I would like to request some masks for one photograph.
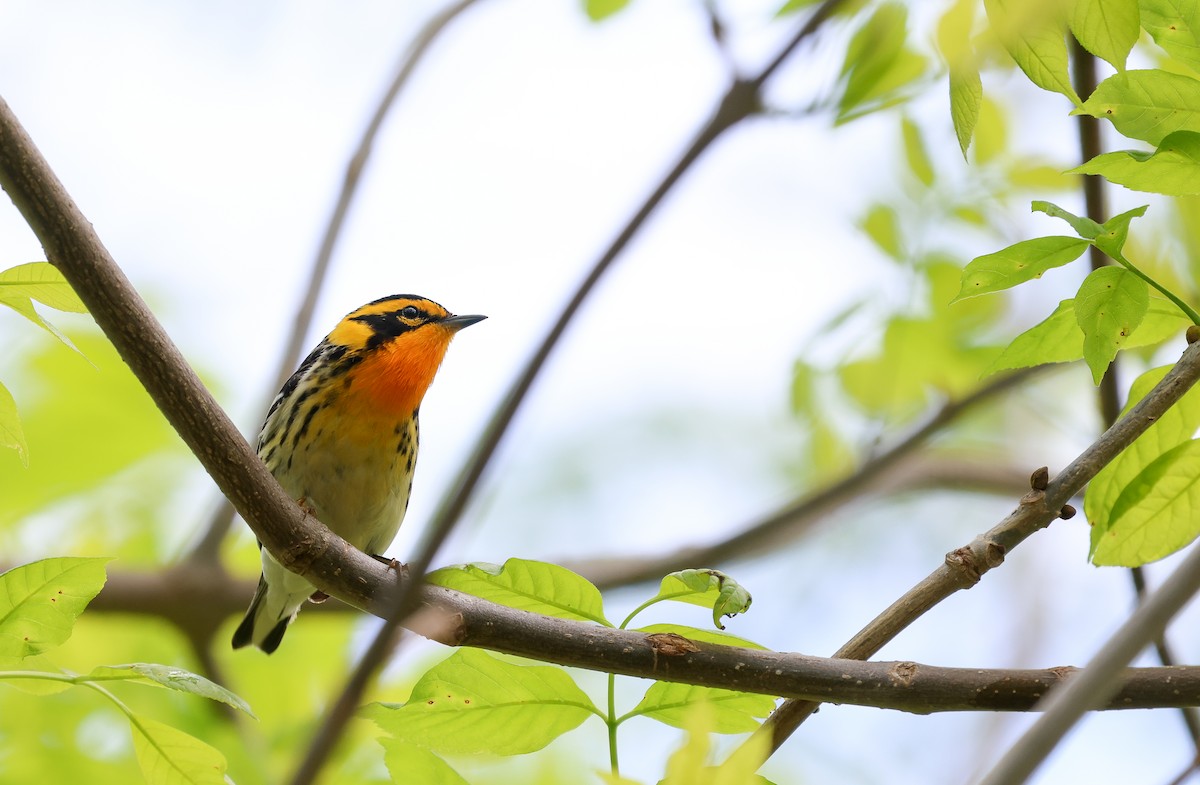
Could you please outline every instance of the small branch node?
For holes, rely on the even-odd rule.
[[[1032,490],[1037,491],[1045,491],[1048,486],[1049,476],[1049,470],[1047,466],[1042,466],[1034,471],[1030,478],[1030,485]]]
[[[1020,499],[1019,504],[1023,507],[1028,507],[1043,504],[1045,497],[1045,492],[1042,490],[1031,490]]]
[[[988,540],[985,545],[983,553],[984,561],[988,569],[993,569],[1003,564],[1006,554],[1006,548],[1000,543],[994,540]]]
[[[889,677],[893,684],[905,687],[911,687],[914,679],[918,672],[919,668],[918,663],[908,661],[894,663],[889,671]]]
[[[1193,324],[1188,327],[1185,334],[1186,340],[1188,344],[1196,343],[1200,338],[1200,326]]]
[[[1058,517],[1063,520],[1068,520],[1072,518],[1076,515],[1077,511],[1075,507],[1069,504],[1065,504],[1061,509]]]
[[[971,585],[979,582],[982,574],[978,566],[974,552],[968,546],[964,546],[948,553],[945,558],[945,565],[961,578],[963,583]]]
[[[656,633],[647,635],[646,639],[656,656],[678,657],[691,653],[700,651],[699,647],[692,641],[683,636],[673,633]]]

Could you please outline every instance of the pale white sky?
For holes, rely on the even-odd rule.
[[[899,143],[894,118],[869,119],[835,129],[820,117],[758,119],[729,134],[694,168],[605,280],[550,364],[509,438],[484,499],[443,560],[580,557],[715,535],[789,498],[789,483],[766,468],[796,437],[785,427],[791,366],[815,325],[863,292],[887,298],[893,271],[853,226],[866,201],[897,192]],[[108,4],[6,0],[0,33],[0,89],[125,270],[188,356],[222,382],[222,401],[247,431],[258,428],[261,401],[350,151],[401,50],[435,3],[218,2],[195,6],[128,0]],[[483,1],[442,39],[388,119],[345,232],[308,343],[313,344],[348,310],[387,293],[412,292],[490,319],[459,336],[423,410],[423,452],[408,523],[393,551],[403,557],[482,420],[575,283],[704,120],[724,86],[725,72],[696,1],[644,0],[606,24],[591,25],[574,2]],[[940,555],[1004,515],[1006,501],[960,511],[934,499],[842,517],[799,550],[778,555],[743,578],[755,594],[755,608],[730,629],[779,649],[826,654],[938,562]],[[1056,526],[976,589],[921,622],[884,655],[942,664],[1079,665],[1130,602],[1123,577],[1084,566],[1086,531]],[[977,716],[906,717],[874,711],[827,708],[811,721],[768,772],[780,781],[961,783],[1022,723]],[[1170,779],[1186,753],[1176,716],[1141,714],[1093,718],[1037,781],[1070,782],[1086,760],[1103,766],[1107,781]],[[750,69],[791,27],[770,22],[772,2],[737,3],[734,51]],[[841,57],[831,44],[786,71],[772,94],[796,106],[822,93]],[[43,257],[14,210],[0,208],[0,267]],[[629,774],[651,780],[674,734],[644,726],[624,732],[655,754],[626,753]],[[956,166],[947,123],[933,138],[938,159]],[[602,448],[614,471],[579,457],[579,444]],[[644,430],[675,427],[683,436],[665,446]],[[1059,625],[1084,607],[1100,612],[1079,627]],[[4,335],[28,330],[19,318],[0,314]],[[522,504],[540,490],[549,501],[524,515]],[[881,543],[877,533],[895,528],[920,531]],[[674,425],[637,413],[682,411]],[[998,721],[1000,737],[980,737]],[[930,118],[945,108],[931,98]],[[1120,750],[1103,742],[1120,733]]]

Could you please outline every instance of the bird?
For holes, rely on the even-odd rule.
[[[454,315],[437,303],[421,296],[401,294],[377,299],[347,314],[303,361],[274,397],[257,440],[257,453],[286,492],[327,527],[360,550],[377,558],[391,544],[406,514],[419,442],[418,411],[455,333],[486,318],[481,315]],[[231,640],[234,649],[253,644],[268,654],[274,652],[306,599],[323,600],[326,596],[302,577],[285,569],[260,543],[262,572],[253,600]]]

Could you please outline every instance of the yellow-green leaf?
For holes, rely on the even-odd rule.
[[[0,657],[24,657],[40,653],[63,643],[70,637],[76,619],[105,583],[105,565],[110,559],[104,558],[60,557],[45,559],[11,569],[0,575]]]
[[[608,626],[613,626],[603,616],[603,601],[599,590],[584,578],[564,567],[543,562],[511,558],[502,566],[484,563],[476,563],[446,567],[430,573],[426,579],[429,583],[464,592],[506,606],[553,617],[596,622]]]
[[[1076,321],[1084,333],[1084,358],[1092,372],[1095,383],[1099,384],[1109,364],[1143,320],[1149,305],[1149,295],[1147,283],[1122,267],[1104,267],[1090,273],[1081,286],[1075,300]]]
[[[860,225],[862,229],[875,244],[889,256],[898,260],[903,259],[903,253],[899,223],[895,210],[891,206],[877,203],[872,205],[862,220]]]
[[[757,729],[762,721],[775,707],[775,699],[769,696],[732,690],[666,682],[655,682],[647,690],[643,698],[629,714],[646,716],[677,728],[686,728],[687,715],[697,704],[707,704],[713,708],[711,732],[730,734],[749,732]]]
[[[1071,170],[1072,173],[1101,175],[1110,181],[1134,190],[1178,196],[1200,194],[1200,134],[1192,131],[1177,131],[1165,137],[1155,152],[1149,152],[1128,150],[1102,154]]]
[[[590,714],[600,713],[563,668],[548,666],[525,666],[510,664],[477,649],[461,649],[425,673],[414,686],[407,704],[373,703],[364,710],[366,715],[397,740],[415,744],[441,754],[477,754],[516,755],[540,750],[556,738],[581,724]]]
[[[28,447],[24,434],[15,400],[4,385],[0,383],[0,446],[15,450],[24,466],[28,468],[29,462]]]
[[[617,13],[627,7],[631,0],[584,0],[584,10],[590,20],[596,22],[603,20]]]
[[[381,737],[380,741],[385,751],[384,761],[394,783],[412,783],[416,785],[468,785],[470,784],[449,765],[434,753],[417,745]]]
[[[926,187],[932,186],[934,179],[934,170],[923,140],[920,129],[911,119],[906,116],[901,119],[901,127],[906,161],[911,172]]]
[[[973,137],[980,114],[983,92],[982,85],[978,69],[974,66],[952,65],[949,70],[949,91],[952,122],[960,149],[965,159]]]
[[[1073,112],[1109,120],[1122,135],[1157,145],[1169,134],[1181,130],[1200,131],[1200,81],[1191,77],[1155,69],[1126,71],[1112,76],[1102,82],[1085,103]]]
[[[144,717],[131,717],[130,721],[137,760],[148,785],[226,785],[225,773],[227,766],[224,756],[215,748],[178,729]]]
[[[1086,50],[1108,62],[1119,71],[1124,71],[1127,57],[1140,34],[1140,19],[1138,0],[1075,0],[1070,21],[1071,31]]]
[[[1022,241],[999,251],[978,257],[970,262],[963,270],[961,288],[954,301],[979,295],[1000,291],[1040,277],[1048,270],[1070,263],[1079,257],[1089,245],[1088,241],[1077,237],[1051,236]]]
[[[86,313],[86,307],[58,269],[47,262],[34,262],[16,266],[0,272],[0,302],[7,303],[16,300],[34,300],[57,310],[79,313]]]
[[[1080,101],[1070,82],[1064,24],[1058,16],[1057,4],[1040,0],[984,0],[984,6],[989,20],[998,38],[1018,66],[1035,85],[1048,91],[1060,93],[1079,106]]]
[[[1153,38],[1155,42],[1171,55],[1195,70],[1200,70],[1200,5],[1194,0],[1140,0],[1141,24]]]
[[[1200,426],[1200,387],[1193,387],[1184,394],[1175,405],[1168,409],[1138,438],[1092,478],[1083,499],[1083,511],[1092,527],[1092,547],[1094,551],[1099,537],[1107,531],[1112,520],[1111,513],[1121,492],[1148,466],[1164,453],[1189,440]],[[1147,395],[1172,368],[1168,365],[1148,370],[1137,378],[1129,388],[1129,399],[1121,413],[1125,414]]]
[[[1150,463],[1122,489],[1112,508],[1110,521],[1101,531],[1094,526],[1092,559],[1097,565],[1137,566],[1165,557],[1191,543],[1200,533],[1200,441],[1188,440],[1167,451]]]

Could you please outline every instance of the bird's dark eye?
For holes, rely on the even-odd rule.
[[[416,319],[420,314],[419,310],[414,306],[407,306],[400,311],[401,316],[406,319]]]

